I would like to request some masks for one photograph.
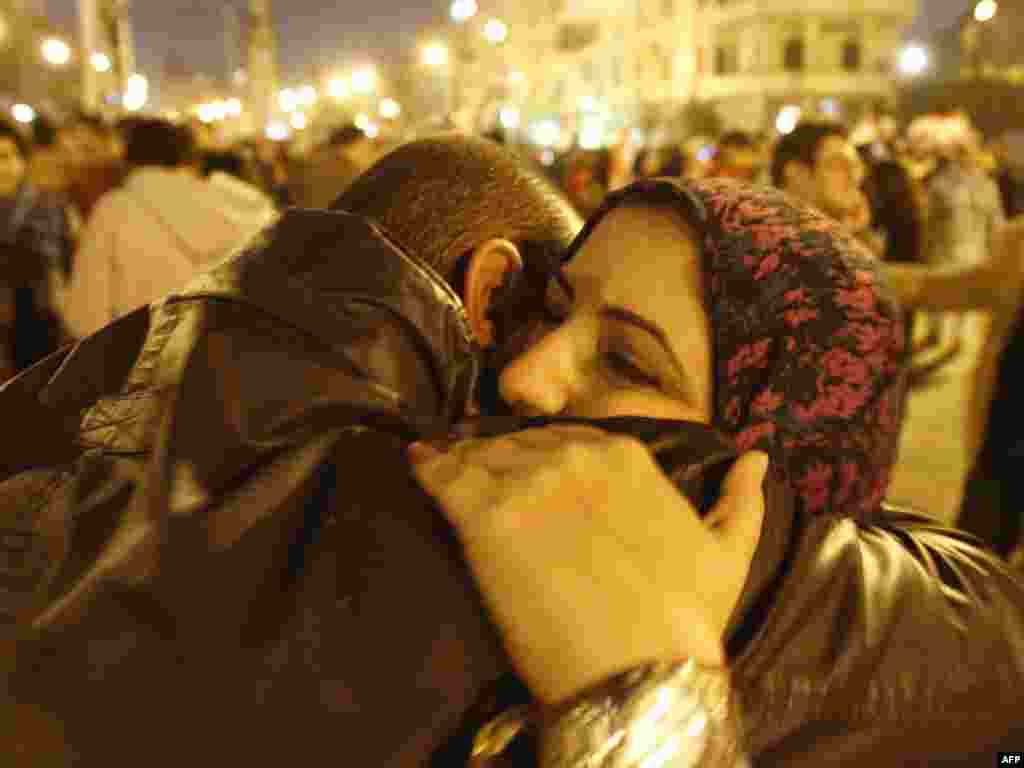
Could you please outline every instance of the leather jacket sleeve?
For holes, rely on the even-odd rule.
[[[1024,730],[1024,589],[1018,576],[968,536],[913,513],[886,507],[867,525],[848,519],[817,518],[805,524],[781,587],[754,643],[735,663],[734,672],[744,702],[755,765],[813,766],[826,759],[829,765],[980,765],[993,760],[997,749],[1019,749]]]

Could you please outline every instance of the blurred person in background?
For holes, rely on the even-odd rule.
[[[997,184],[982,167],[978,135],[967,121],[951,118],[945,135],[938,146],[939,164],[927,183],[928,207],[925,247],[925,257],[932,265],[977,264],[988,260],[995,230],[1005,221],[1002,201]],[[960,349],[964,314],[947,312],[939,315],[932,335],[938,347],[939,359],[947,361],[953,358]]]
[[[761,171],[761,163],[754,140],[749,134],[741,131],[731,131],[722,135],[717,143],[708,172],[709,177],[729,178],[754,183]]]
[[[250,212],[246,215],[254,215],[274,209],[274,202],[258,186],[255,169],[244,153],[233,150],[209,151],[203,154],[201,161],[200,175],[217,190],[226,196],[225,212],[239,210]]]
[[[923,259],[924,223],[923,214],[918,203],[919,197],[914,188],[914,182],[908,170],[899,162],[887,159],[869,163],[864,189],[870,203],[872,223],[883,244],[881,256],[884,261],[895,263],[921,263]],[[914,314],[908,310],[904,314],[905,354],[910,355],[913,348]]]
[[[128,174],[123,184],[101,199],[83,229],[74,272],[63,300],[64,317],[72,333],[82,339],[116,318],[184,285],[200,268],[229,254],[234,247],[271,221],[272,215],[262,207],[241,208],[229,206],[229,198],[199,177],[195,168],[195,147],[190,130],[159,119],[144,119],[134,124],[128,134],[124,155]]]
[[[638,156],[636,165],[638,178],[672,177],[679,177],[683,175],[684,167],[684,160],[683,151],[677,146],[659,146],[644,149]]]
[[[256,139],[252,152],[253,160],[260,188],[273,199],[278,208],[282,210],[296,203],[290,185],[290,177],[292,170],[292,163],[289,153],[289,148],[286,143],[265,138]]]
[[[70,173],[69,198],[80,216],[83,223],[87,220],[99,199],[120,184],[124,178],[123,155],[123,143],[117,130],[97,116],[80,113],[62,132],[63,143],[70,159]]]
[[[563,159],[561,188],[569,201],[580,215],[587,216],[598,209],[608,190],[608,186],[610,159],[607,150],[586,150],[575,148],[567,153]]]
[[[1024,565],[1020,550],[1024,515],[1024,428],[1020,414],[1020,394],[1024,386],[1024,219],[1019,217],[999,226],[993,236],[991,256],[983,261],[920,266],[887,263],[885,271],[896,296],[905,306],[935,311],[989,310],[992,314],[986,343],[980,352],[973,396],[976,402],[987,403],[987,408],[974,409],[964,451],[972,466],[966,482],[957,525],[984,540],[1002,557],[1015,557],[1019,565]]]
[[[991,143],[991,151],[995,162],[994,177],[1000,192],[1004,213],[1007,218],[1015,217],[1024,213],[1024,132],[1012,131],[1004,134]]]
[[[69,178],[67,158],[58,141],[59,134],[57,128],[50,119],[38,114],[32,124],[31,138],[33,146],[29,162],[27,179],[38,191],[57,196],[64,196],[68,190]]]
[[[865,173],[864,163],[842,127],[835,123],[807,121],[801,123],[791,132],[781,137],[775,147],[771,165],[772,184],[806,203],[810,204],[845,225],[848,231],[860,240],[876,255],[881,254],[881,243],[872,228],[870,204],[862,189]]]
[[[71,246],[66,217],[62,208],[46,198],[27,179],[30,156],[29,144],[13,125],[0,121],[0,383],[54,351],[65,341],[65,333],[53,305],[53,274],[66,270]]]
[[[295,205],[306,208],[326,208],[363,172],[372,165],[379,153],[376,144],[356,123],[347,123],[333,130],[327,140],[320,146],[314,149],[306,159],[298,164],[290,184],[293,191],[292,198]]]

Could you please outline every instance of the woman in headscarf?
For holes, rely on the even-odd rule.
[[[591,756],[643,741],[631,711],[654,718],[647,745],[689,749],[716,711],[713,701],[699,723],[678,714],[685,687],[654,672],[655,664],[690,659],[707,670],[726,667],[745,714],[744,746],[757,765],[967,765],[1022,736],[1018,714],[1024,701],[1024,589],[1012,574],[968,537],[882,503],[896,453],[904,379],[902,324],[866,250],[828,219],[768,189],[750,189],[725,180],[696,183],[656,180],[637,183],[611,196],[588,223],[567,255],[562,291],[550,291],[555,322],[500,374],[502,396],[523,414],[575,418],[497,438],[462,441],[444,451],[417,444],[410,452],[418,478],[452,520],[512,659],[544,709],[545,744],[555,742],[551,765],[576,765],[557,750],[574,743]],[[787,477],[794,503],[718,508],[703,522],[641,444],[586,425],[586,420],[641,418],[709,423],[742,450],[758,448],[771,454],[774,478]],[[726,477],[726,487],[761,475],[746,456],[740,479]],[[637,703],[657,689],[657,708]],[[610,718],[617,728],[598,732]]]

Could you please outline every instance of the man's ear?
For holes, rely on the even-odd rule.
[[[494,343],[494,327],[488,316],[494,291],[501,285],[507,273],[523,270],[523,261],[518,249],[513,243],[507,240],[494,238],[486,241],[475,248],[471,254],[465,277],[464,302],[474,334],[480,345],[486,347]]]

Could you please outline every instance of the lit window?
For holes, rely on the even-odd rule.
[[[802,71],[804,68],[805,46],[803,40],[799,39],[791,39],[786,44],[784,49],[783,66],[786,71]]]
[[[847,41],[843,46],[842,50],[841,63],[844,70],[852,72],[860,70],[861,66],[861,47],[859,43],[855,41]]]

